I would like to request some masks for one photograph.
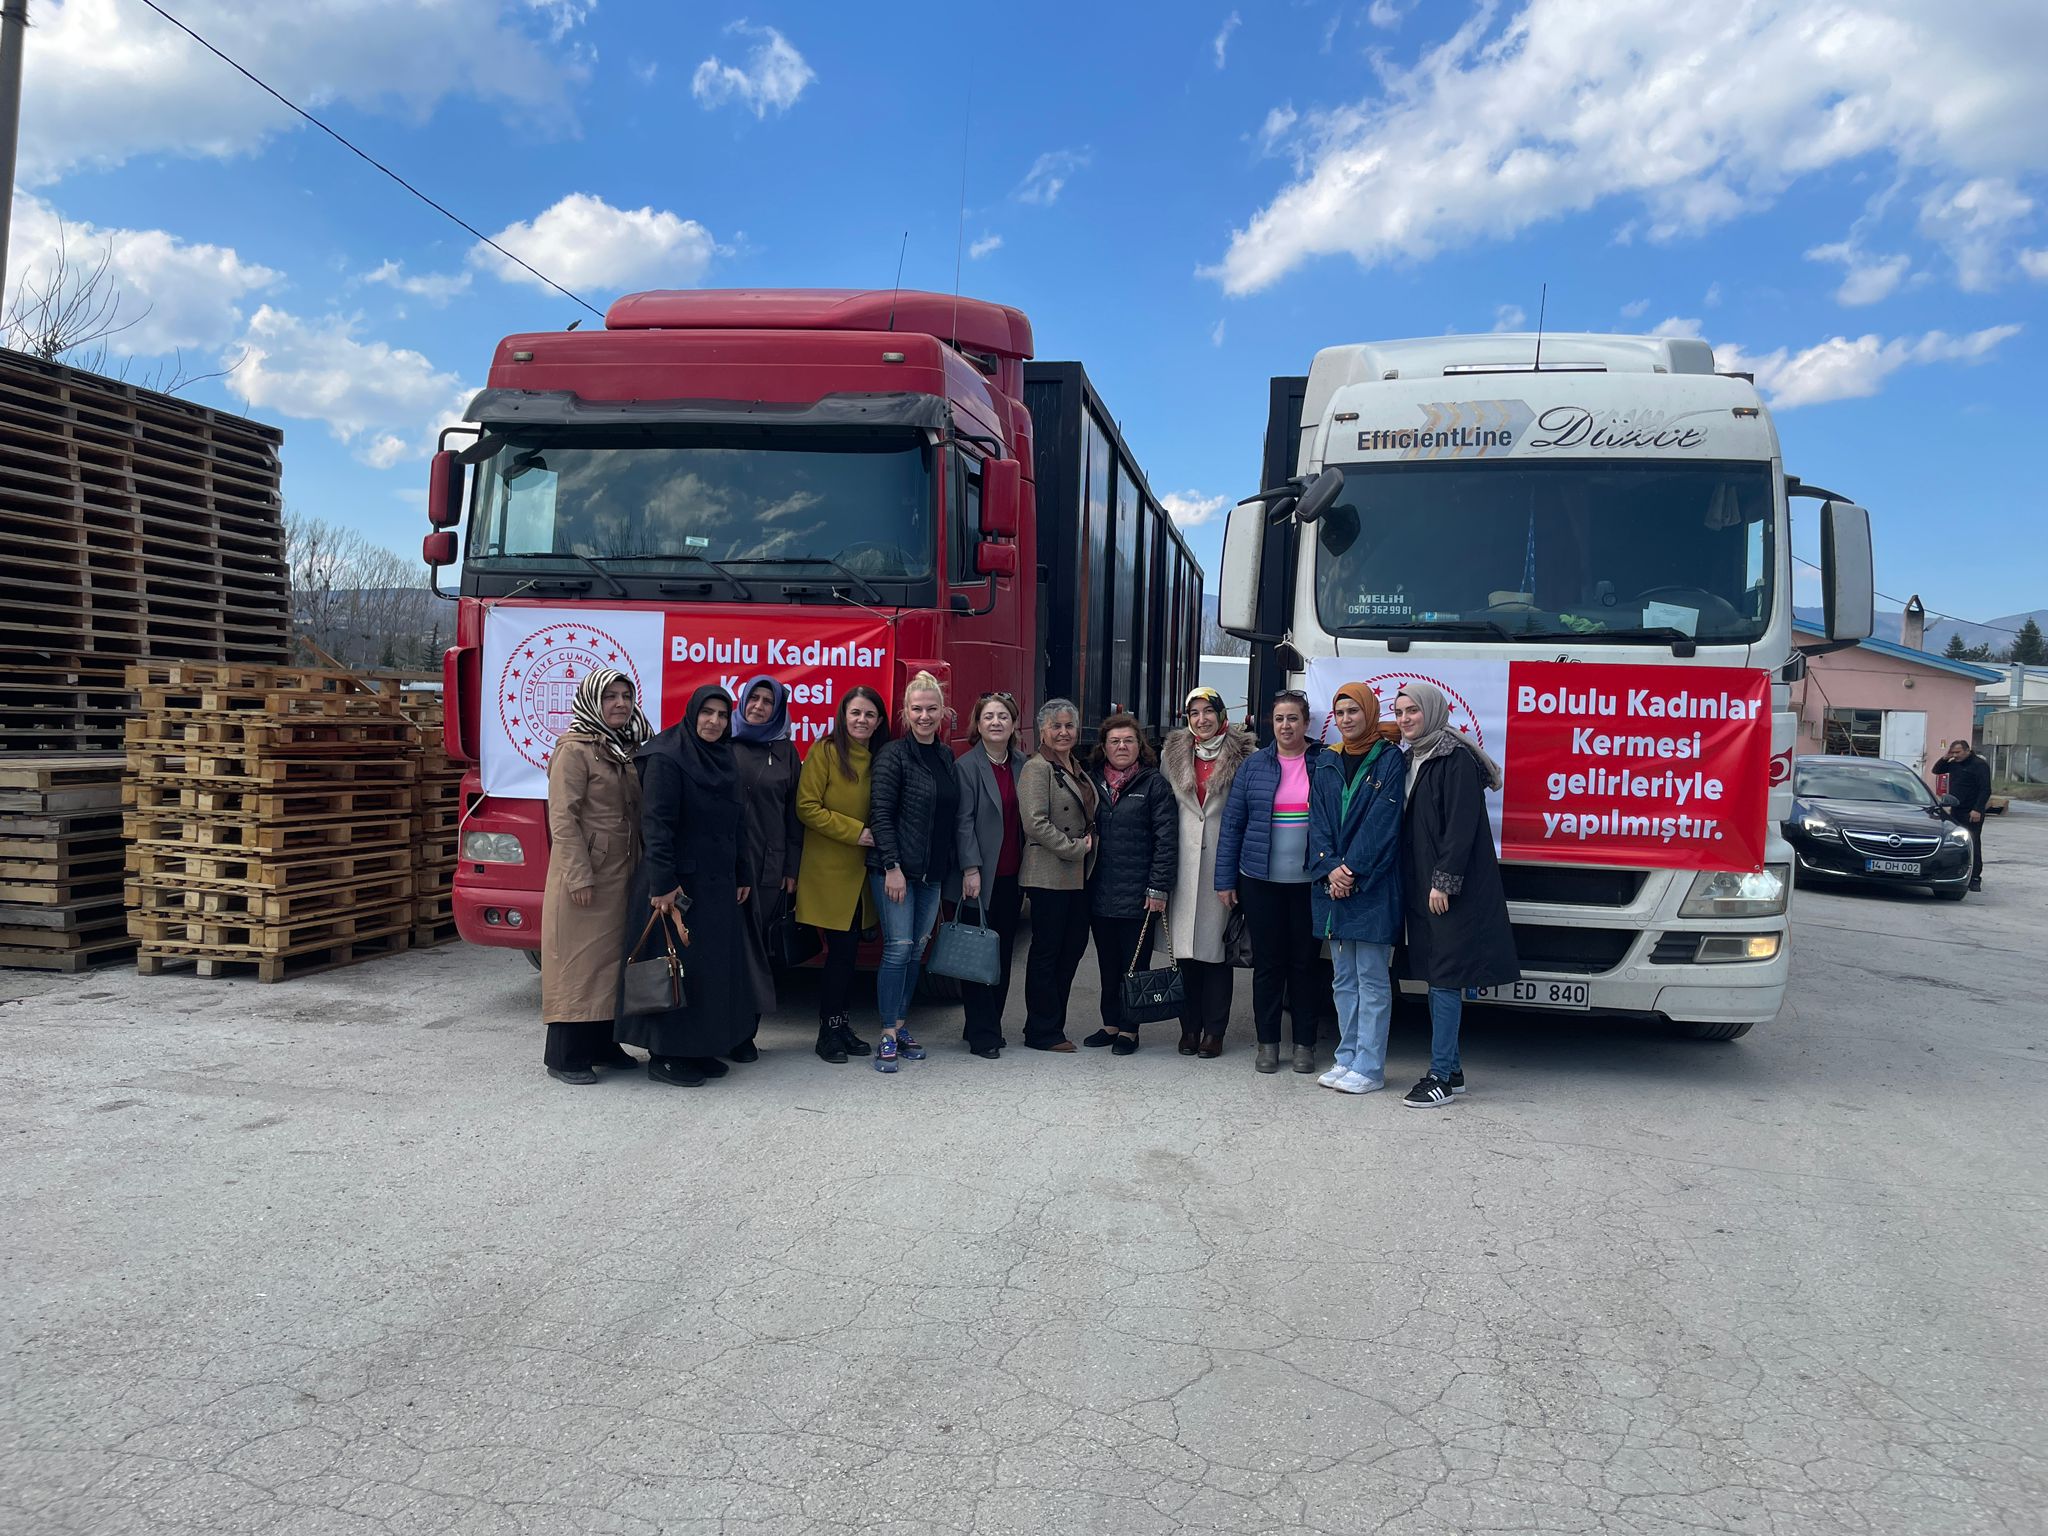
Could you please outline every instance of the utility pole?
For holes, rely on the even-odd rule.
[[[4,281],[11,228],[11,216],[15,177],[25,36],[28,23],[28,0],[0,0],[0,281]]]

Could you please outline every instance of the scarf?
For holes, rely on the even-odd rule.
[[[1504,780],[1499,765],[1469,736],[1448,728],[1449,702],[1442,690],[1428,682],[1412,681],[1403,685],[1401,690],[1421,711],[1424,729],[1408,746],[1408,787],[1411,793],[1422,765],[1435,758],[1445,756],[1461,748],[1472,754],[1479,765],[1486,788],[1499,790]]]
[[[615,730],[604,722],[601,708],[602,694],[615,681],[632,681],[615,669],[597,668],[588,672],[578,685],[573,700],[570,730],[593,738],[614,760],[623,765],[631,763],[636,749],[651,735],[651,727],[635,701],[631,717],[625,725]]]
[[[1205,699],[1211,703],[1218,720],[1218,729],[1213,736],[1205,740],[1196,738],[1190,727],[1189,736],[1194,756],[1200,761],[1214,762],[1223,751],[1229,731],[1229,723],[1225,705],[1221,695],[1216,690],[1206,687],[1197,687],[1189,692],[1183,706],[1184,710],[1198,699]]]
[[[1367,683],[1353,682],[1342,685],[1336,691],[1333,700],[1347,698],[1358,704],[1369,720],[1378,723],[1381,717],[1381,706],[1377,695]],[[1369,763],[1385,744],[1383,734],[1376,730],[1356,746],[1340,737],[1335,745],[1338,751],[1346,756],[1364,756]]]
[[[1144,765],[1140,762],[1134,761],[1128,768],[1120,770],[1104,762],[1103,777],[1113,804],[1118,800],[1124,788],[1137,774]]]
[[[750,680],[739,690],[732,730],[733,738],[739,742],[766,743],[788,740],[790,733],[788,706],[790,690],[787,685],[765,674]],[[774,708],[769,720],[759,725],[750,724],[744,720],[744,702],[762,685],[768,686],[774,695]]]
[[[697,735],[696,722],[704,707],[711,699],[722,699],[730,706],[730,696],[720,687],[708,685],[695,690],[679,724],[669,728],[640,750],[644,754],[666,749],[678,763],[692,793],[738,802],[738,782],[730,729],[718,742],[706,742]]]

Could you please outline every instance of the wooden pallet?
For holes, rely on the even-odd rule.
[[[192,966],[200,978],[213,979],[249,973],[259,982],[275,983],[358,963],[364,960],[403,952],[411,946],[412,929],[396,929],[386,933],[360,936],[347,941],[283,954],[263,955],[220,955],[189,945],[144,943],[138,951],[137,966],[139,975],[155,977],[177,967]]]
[[[289,925],[318,917],[389,906],[413,897],[414,875],[409,871],[376,879],[278,891],[255,889],[228,889],[205,886],[151,886],[131,889],[128,909],[175,922],[242,922],[275,926]]]
[[[128,751],[126,762],[132,778],[157,781],[220,780],[239,788],[247,786],[284,787],[397,783],[412,784],[417,766],[404,757],[283,756],[261,751],[203,748],[191,751],[182,746]]]
[[[121,871],[116,870],[49,881],[16,881],[0,880],[0,904],[41,907],[69,906],[80,903],[120,897],[122,885]]]
[[[332,947],[398,930],[409,932],[412,925],[412,903],[408,897],[378,908],[326,914],[279,923],[269,923],[226,915],[169,915],[135,911],[129,912],[129,934],[155,949],[168,945],[206,951],[219,958],[256,958],[282,956],[313,949]]]
[[[453,917],[449,916],[435,921],[416,923],[412,933],[412,948],[436,947],[459,940],[460,936]]]
[[[199,886],[281,892],[412,874],[416,863],[410,848],[402,845],[340,851],[316,850],[312,856],[246,855],[230,849],[197,849],[157,844],[135,846],[130,855],[136,885]]]
[[[293,757],[331,756],[387,756],[408,752],[416,733],[407,720],[386,718],[332,719],[316,716],[272,716],[259,711],[219,712],[165,710],[128,720],[124,740],[129,751],[202,751],[206,749],[241,750]]]
[[[291,821],[323,821],[407,813],[411,808],[410,785],[374,788],[341,788],[304,792],[272,791],[213,781],[130,781],[126,787],[132,809],[145,813],[176,811],[221,817],[236,817],[266,825],[276,825]]]
[[[121,775],[121,762],[107,754],[93,752],[78,754],[41,753],[0,753],[0,790],[49,792],[99,786]]]
[[[318,850],[366,850],[392,844],[409,844],[415,840],[414,817],[388,814],[331,822],[300,822],[272,826],[250,819],[190,814],[175,808],[168,810],[130,813],[124,820],[125,835],[135,843],[236,851],[247,856],[297,853]],[[131,852],[130,870],[138,869]]]
[[[0,967],[66,973],[78,973],[97,966],[125,959],[136,950],[135,942],[124,935],[115,934],[75,948],[16,948],[0,943]]]

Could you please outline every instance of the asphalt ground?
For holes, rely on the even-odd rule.
[[[2048,815],[2023,805],[1994,826],[1987,893],[1958,906],[1910,896],[1800,892],[1793,993],[1779,1020],[1737,1043],[1702,1044],[1623,1022],[1472,1010],[1463,1049],[1473,1092],[1450,1111],[1407,1111],[1397,1094],[1426,1062],[1425,1025],[1397,1023],[1387,1093],[1345,1099],[1292,1074],[1254,1075],[1243,979],[1228,1053],[1213,1063],[1177,1057],[1166,1026],[1134,1057],[965,1054],[952,1011],[921,1016],[933,1056],[892,1078],[816,1060],[802,984],[764,1031],[764,1059],[698,1091],[627,1077],[573,1090],[542,1075],[536,977],[518,957],[454,945],[288,984],[1,973],[4,1345],[0,1531],[393,1536],[602,1533],[1475,1532],[2010,1533],[2048,1530],[2043,967]],[[1094,1011],[1091,962],[1073,999],[1078,1023]]]

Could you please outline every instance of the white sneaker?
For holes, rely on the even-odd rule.
[[[1321,1075],[1317,1080],[1319,1085],[1328,1088],[1334,1088],[1348,1072],[1348,1068],[1338,1065]]]
[[[1384,1087],[1384,1081],[1370,1079],[1354,1071],[1348,1071],[1332,1086],[1339,1092],[1356,1095],[1378,1091]]]

